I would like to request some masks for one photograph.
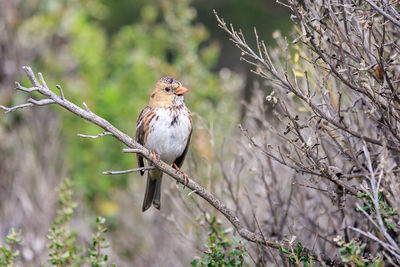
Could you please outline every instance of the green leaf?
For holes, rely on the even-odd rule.
[[[366,194],[361,192],[358,192],[357,195],[358,198],[362,198],[366,196]]]
[[[297,244],[297,253],[300,253],[301,252],[303,248],[301,243],[299,241]]]
[[[235,236],[232,236],[232,242],[235,244],[240,244],[240,239]]]
[[[352,259],[347,257],[341,257],[342,261],[346,263],[352,262]]]
[[[109,242],[104,242],[103,244],[102,242],[101,248],[108,248],[110,246]]]
[[[279,247],[279,248],[283,253],[287,254],[291,254],[291,252],[282,246]]]
[[[210,236],[209,238],[211,243],[215,243],[216,239],[216,236]]]
[[[199,262],[197,259],[195,259],[191,261],[190,264],[194,267],[198,266]]]
[[[345,247],[341,247],[339,250],[340,254],[343,255],[347,254],[347,251]]]
[[[60,257],[64,259],[68,258],[69,256],[70,258],[70,253],[71,252],[67,251],[63,253]]]
[[[211,262],[211,258],[210,257],[206,257],[203,259],[203,263],[206,265],[210,264]]]

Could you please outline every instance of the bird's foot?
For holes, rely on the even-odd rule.
[[[155,152],[156,151],[151,150],[152,158],[153,160],[157,160],[155,159],[160,160],[160,155]]]
[[[174,162],[173,167],[184,176],[184,185],[183,189],[185,188],[187,184],[189,179],[187,174],[184,172],[183,172]]]

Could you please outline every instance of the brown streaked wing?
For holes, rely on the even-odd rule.
[[[184,151],[181,156],[176,159],[174,163],[180,168],[182,166],[186,156],[190,143],[193,129],[193,125],[192,118],[190,111],[185,107],[188,111],[191,125],[191,129],[190,131],[188,140]]]
[[[146,106],[140,113],[137,119],[136,124],[136,136],[135,138],[138,143],[144,146],[145,144],[145,121],[144,121],[146,116],[151,109],[149,106]],[[136,154],[138,165],[138,167],[144,167],[144,164],[143,157],[138,154]],[[144,173],[144,171],[140,171],[141,175],[145,174]]]

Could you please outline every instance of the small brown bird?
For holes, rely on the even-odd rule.
[[[136,124],[136,141],[153,152],[154,157],[159,156],[161,160],[171,165],[184,174],[187,180],[187,175],[180,170],[188,150],[192,132],[192,119],[190,111],[184,104],[184,94],[189,91],[178,81],[171,77],[167,76],[161,78],[156,84],[154,91],[151,95],[149,104],[140,112]],[[152,203],[155,208],[160,209],[161,203],[161,191],[162,171],[155,169],[148,172],[146,189],[142,209],[143,212],[150,208]],[[143,157],[137,154],[138,167],[144,167]],[[141,171],[141,176],[145,172]]]

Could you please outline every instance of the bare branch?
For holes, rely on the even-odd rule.
[[[28,102],[34,105],[41,106],[52,104],[57,103],[54,100],[50,99],[34,100],[36,99],[30,98],[29,97]]]
[[[65,96],[64,98],[64,94],[61,86],[60,85],[56,85],[56,89],[57,87],[60,93],[61,99],[63,99],[64,101]]]
[[[134,172],[143,171],[148,171],[156,168],[153,166],[144,166],[146,167],[142,167],[133,169],[124,170],[120,171],[106,171],[102,172],[102,174],[107,175],[112,175],[125,174]]]
[[[400,27],[400,22],[398,21],[387,13],[382,9],[378,7],[375,3],[370,0],[364,0],[370,5],[377,11],[382,15],[389,20],[394,24],[399,27]]]
[[[364,144],[363,149],[367,162],[368,168],[370,172],[370,182],[372,194],[371,197],[376,212],[376,216],[379,225],[376,224],[372,219],[362,208],[358,206],[368,218],[374,224],[393,247],[400,253],[399,247],[390,235],[388,234],[381,215],[381,207],[379,198],[380,186],[381,181],[383,176],[383,170],[380,168],[378,182],[375,177],[378,170],[373,170],[370,154],[366,146]]]
[[[396,257],[399,258],[400,258],[400,254],[396,253],[395,251],[396,249],[387,243],[386,243],[382,241],[377,237],[370,232],[366,232],[360,229],[353,227],[349,226],[349,228],[379,243],[392,254]]]
[[[30,92],[39,90],[39,88],[38,87],[34,87],[28,88],[21,86],[20,83],[16,82],[15,83],[15,89],[18,90],[24,91],[26,92]]]
[[[25,72],[28,78],[33,86],[39,88],[39,91],[41,87],[42,89],[42,87],[37,80],[32,70],[29,66],[23,66],[22,68]]]
[[[39,72],[38,75],[39,79],[43,86],[47,89],[49,89],[47,85],[41,72]]]
[[[7,113],[17,110],[18,109],[20,109],[25,107],[29,107],[34,105],[31,103],[25,103],[23,104],[17,105],[10,108],[6,107],[2,105],[0,105],[0,108],[6,111],[4,112]]]
[[[93,139],[108,135],[114,135],[110,132],[105,132],[101,133],[95,136],[90,135],[76,134],[80,137],[87,138],[91,138]]]
[[[26,101],[29,103],[26,103],[14,106],[9,108],[2,105],[0,105],[0,109],[6,110],[5,111],[5,113],[7,113],[15,111],[15,110],[27,107],[35,106],[42,106],[46,105],[53,104],[56,102],[50,99],[35,100],[35,99],[30,98]],[[29,92],[34,90],[28,90],[25,92]]]

